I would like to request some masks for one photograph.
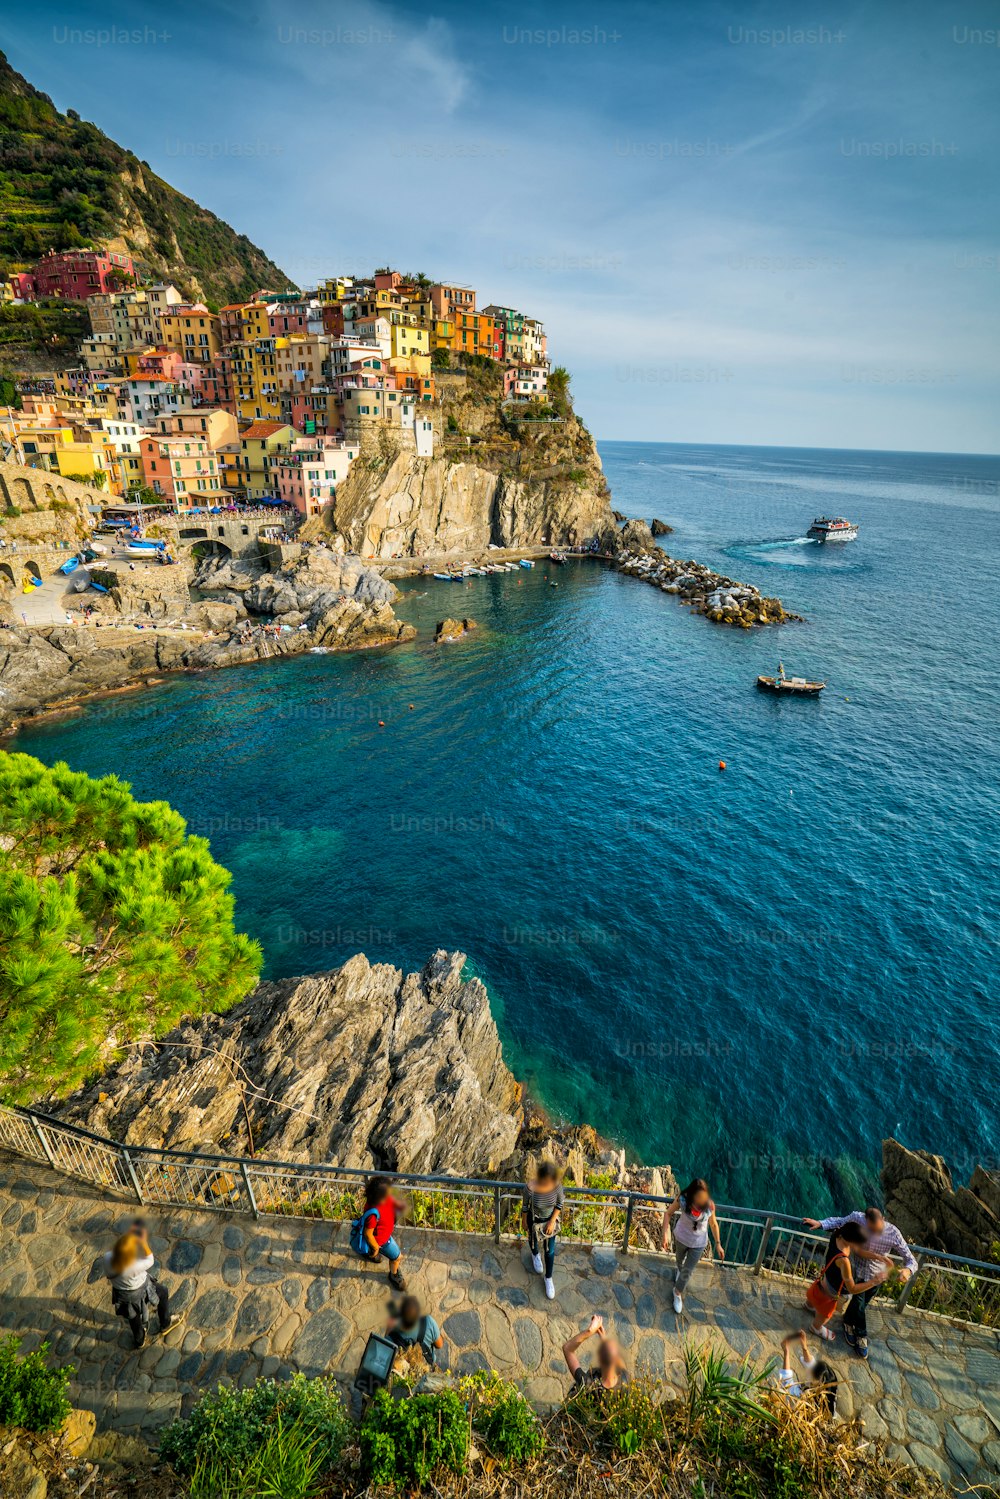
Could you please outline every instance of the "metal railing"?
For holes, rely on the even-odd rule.
[[[254,1216],[349,1221],[360,1213],[363,1183],[376,1174],[388,1174],[409,1196],[408,1229],[477,1234],[499,1242],[521,1235],[522,1187],[510,1181],[403,1173],[215,1155],[118,1143],[33,1110],[0,1105],[0,1147],[142,1205],[241,1213]],[[828,1234],[804,1228],[800,1218],[720,1203],[717,1212],[726,1265],[807,1284],[823,1270]],[[886,1293],[900,1314],[910,1307],[941,1313],[963,1321],[1000,1328],[1000,1266],[914,1246],[918,1269],[909,1282],[888,1285]],[[560,1232],[562,1240],[625,1252],[658,1251],[666,1197],[628,1190],[567,1186]]]

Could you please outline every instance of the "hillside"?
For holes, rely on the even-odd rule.
[[[12,68],[0,52],[0,275],[27,268],[46,250],[96,245],[128,249],[144,277],[173,279],[185,294],[218,305],[245,297],[263,286],[279,290],[290,284],[284,273],[249,239],[163,181],[146,164],[71,111],[65,114]]]

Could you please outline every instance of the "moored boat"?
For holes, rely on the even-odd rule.
[[[520,559],[519,565],[521,568],[530,569],[534,567],[534,562],[529,559]]]
[[[821,542],[836,541],[843,542],[857,540],[858,532],[858,525],[841,517],[817,517],[807,531],[808,538]]]
[[[777,676],[757,675],[756,684],[758,689],[782,695],[817,697],[825,687],[826,682],[786,675],[783,664],[779,662]]]
[[[549,553],[549,560],[556,565],[565,565],[566,561],[565,555],[555,550]]]
[[[80,564],[80,558],[77,556],[69,559],[58,568],[58,572],[64,575],[68,575],[74,571]]]

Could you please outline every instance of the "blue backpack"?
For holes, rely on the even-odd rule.
[[[363,1257],[370,1257],[370,1247],[364,1236],[367,1220],[371,1218],[379,1219],[378,1208],[370,1208],[364,1212],[362,1216],[352,1221],[350,1230],[349,1241],[351,1249],[357,1254]]]

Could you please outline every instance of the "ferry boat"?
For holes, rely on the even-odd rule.
[[[815,518],[807,533],[808,538],[821,542],[835,541],[840,542],[854,541],[858,537],[858,525],[842,517],[831,518],[825,517]]]
[[[779,660],[777,676],[758,675],[756,683],[758,689],[782,695],[817,697],[825,687],[825,682],[786,675],[783,665]]]

